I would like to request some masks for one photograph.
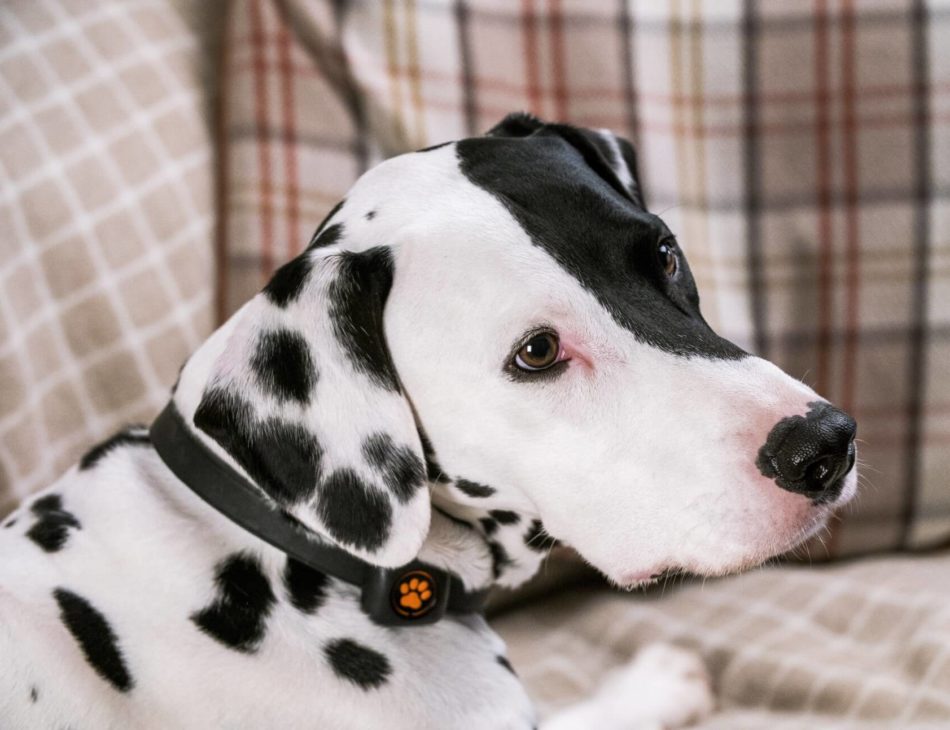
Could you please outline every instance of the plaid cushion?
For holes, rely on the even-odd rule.
[[[707,318],[724,335],[779,364],[858,417],[864,478],[863,495],[824,538],[833,556],[887,548],[932,546],[950,538],[950,449],[950,267],[947,191],[950,180],[950,135],[945,98],[950,76],[949,15],[918,2],[879,0],[856,9],[853,3],[704,3],[694,0],[643,3],[477,0],[334,3],[317,0],[241,0],[231,5],[223,67],[221,278],[218,315],[223,318],[260,287],[272,269],[302,249],[316,224],[362,172],[387,155],[483,131],[511,110],[525,109],[545,117],[616,130],[638,143],[647,198],[678,235],[696,274]]]
[[[32,0],[0,5],[0,154],[4,180],[0,197],[0,515],[27,493],[49,484],[90,445],[127,421],[149,418],[164,400],[181,362],[208,333],[211,323],[211,190],[210,147],[196,78],[197,44],[177,13],[167,3],[149,0],[132,3],[71,0]]]
[[[887,557],[821,567],[791,567],[766,569],[730,579],[691,583],[681,588],[665,587],[640,596],[603,590],[564,594],[491,621],[509,645],[509,658],[544,716],[591,694],[604,685],[606,673],[627,661],[640,647],[653,642],[672,642],[700,651],[711,674],[719,706],[717,714],[696,727],[705,730],[936,730],[947,727],[950,716],[950,622],[946,621],[950,587],[944,578],[950,570],[950,555]]]

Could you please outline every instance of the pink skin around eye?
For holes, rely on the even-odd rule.
[[[569,335],[560,335],[560,349],[557,360],[562,361],[569,360],[575,365],[593,370],[593,363],[587,353],[573,337]]]

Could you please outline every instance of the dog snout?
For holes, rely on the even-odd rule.
[[[845,477],[853,467],[856,459],[855,437],[857,424],[851,416],[826,402],[810,403],[810,410],[806,415],[784,418],[773,427],[758,455],[757,464],[763,475],[771,478],[783,489],[808,496],[817,501],[825,502],[832,501],[840,495]]]

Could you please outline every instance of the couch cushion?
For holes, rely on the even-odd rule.
[[[496,618],[492,624],[508,642],[510,659],[544,716],[602,687],[606,673],[630,659],[639,646],[658,641],[672,642],[699,650],[710,669],[721,711],[701,726],[704,730],[847,728],[939,728],[950,715],[950,584],[944,579],[950,569],[950,553],[928,557],[891,557],[823,567],[791,567],[764,569],[740,577],[661,587],[644,595],[582,589]]]
[[[207,335],[211,324],[212,182],[209,134],[197,75],[198,47],[194,37],[169,3],[151,0],[133,3],[46,0],[5,4],[0,11],[0,154],[5,178],[0,206],[0,469],[0,515],[22,496],[49,483],[90,445],[126,421],[148,419],[166,397],[182,359]]]

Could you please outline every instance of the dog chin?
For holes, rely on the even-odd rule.
[[[644,570],[638,569],[615,574],[601,571],[611,584],[622,590],[633,590],[646,587],[678,577],[719,577],[741,573],[759,566],[769,560],[795,550],[824,529],[835,508],[848,501],[856,489],[847,484],[841,496],[834,504],[816,507],[811,518],[793,534],[782,540],[773,540],[758,546],[752,546],[740,556],[720,562],[703,559],[688,559],[672,560],[656,565]]]

